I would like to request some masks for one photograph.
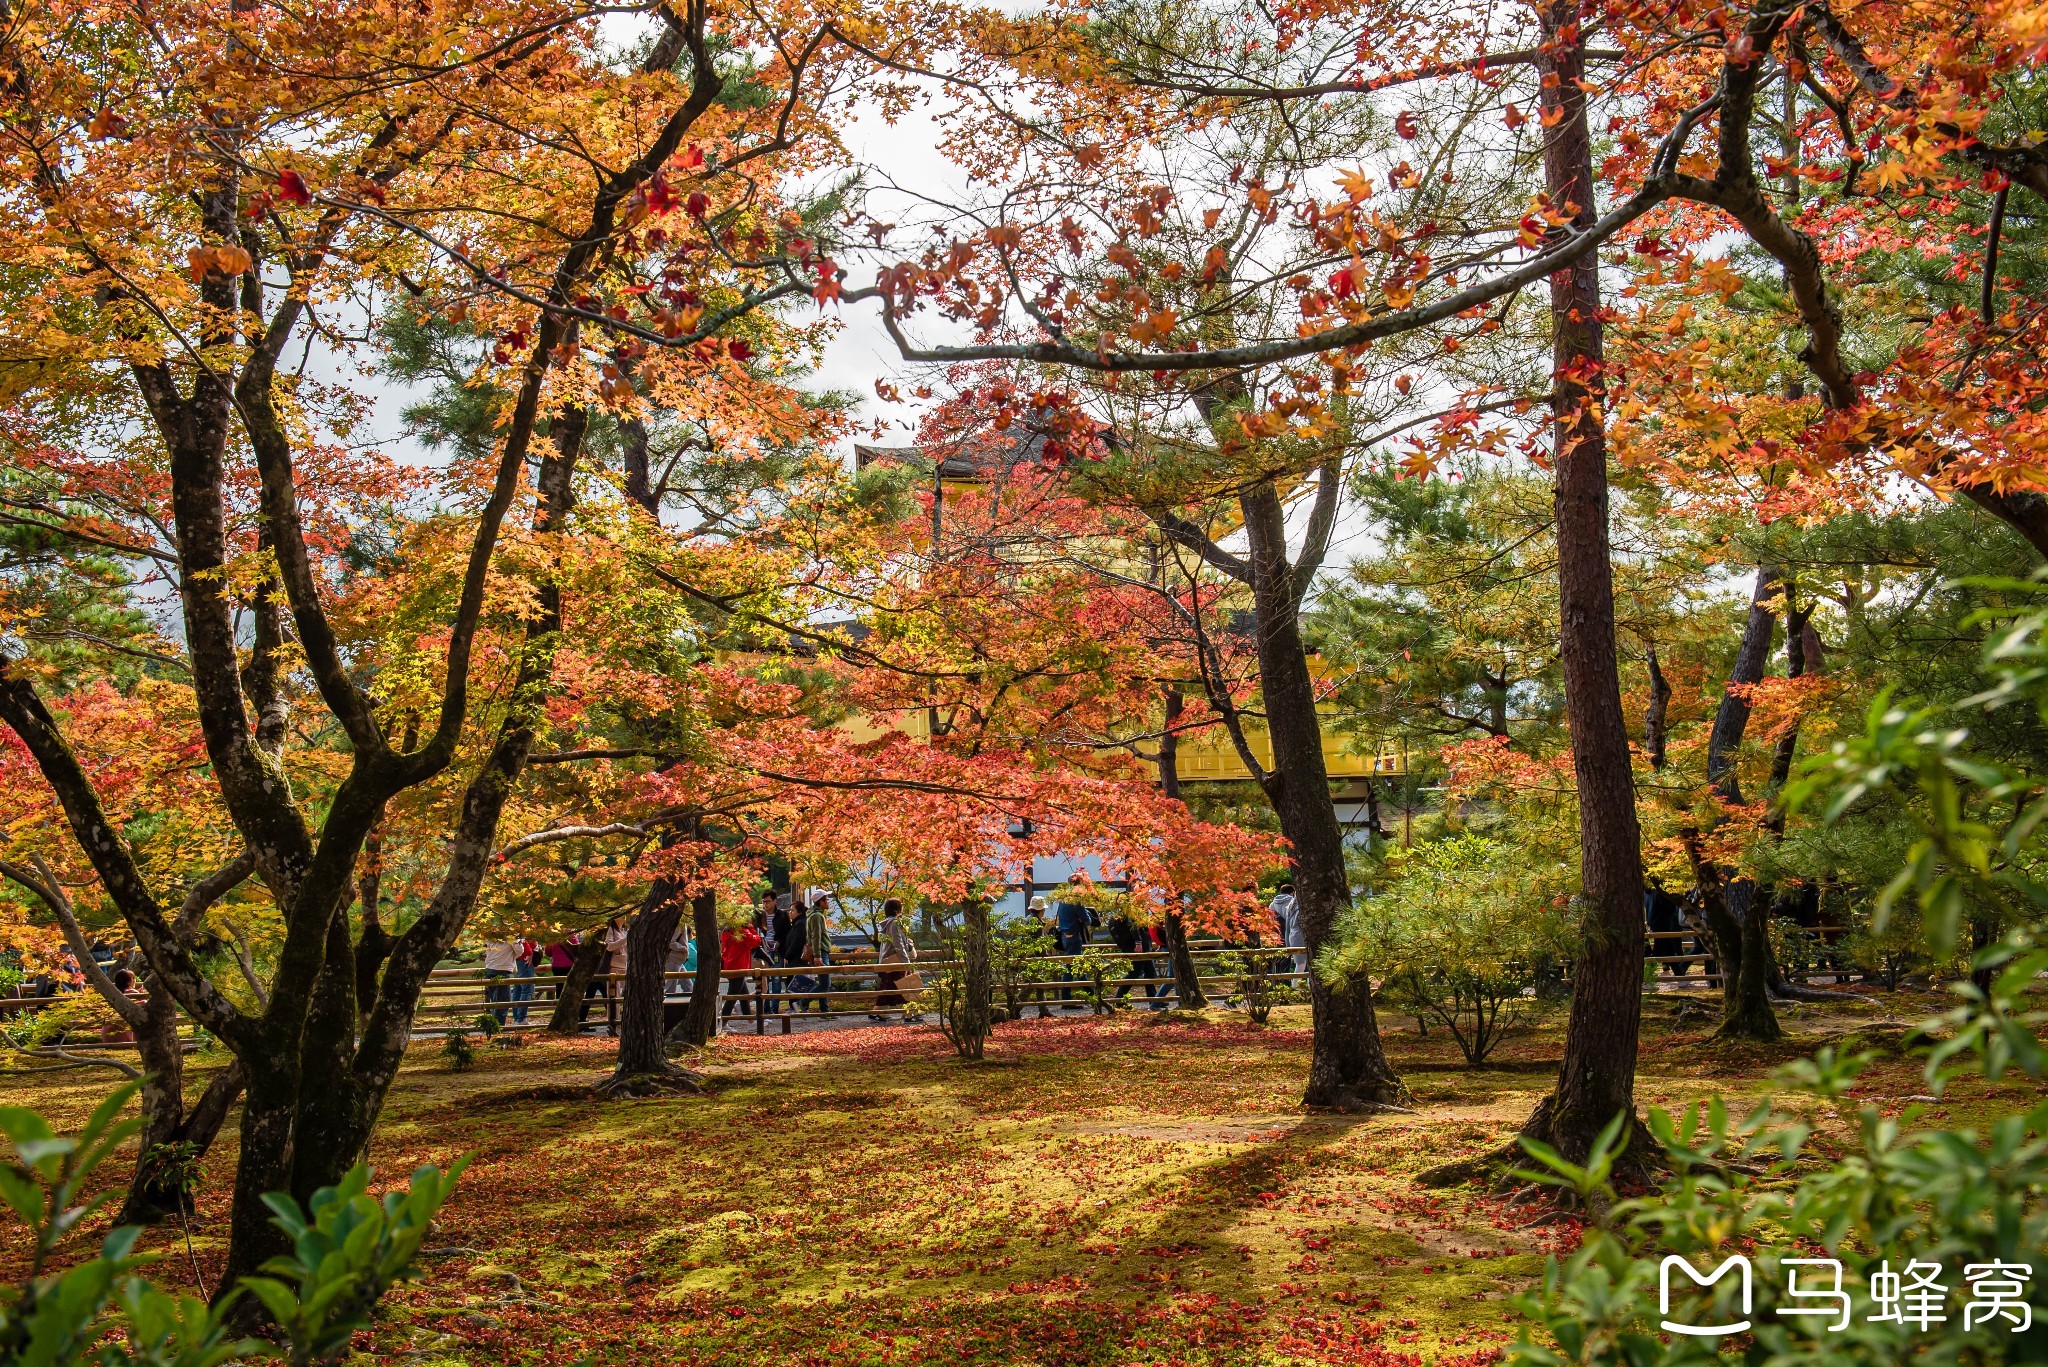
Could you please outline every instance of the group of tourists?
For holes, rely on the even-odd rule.
[[[836,953],[830,925],[838,909],[829,890],[762,892],[749,922],[720,930],[716,969],[723,982],[719,1018],[831,1012],[834,998],[869,995],[869,988],[836,990],[829,972]],[[1174,992],[1157,956],[1169,950],[1163,932],[1118,913],[1107,918],[1082,903],[1056,897],[1032,896],[1026,916],[1043,930],[1054,954],[1067,959],[1080,956],[1103,929],[1127,963],[1114,991],[1121,1002],[1139,988],[1152,1010],[1168,1009]],[[543,946],[531,939],[493,941],[484,946],[485,998],[500,1023],[525,1024],[540,966],[566,984],[585,940],[579,933]],[[922,986],[910,922],[900,898],[884,901],[872,935],[876,946],[869,1020],[882,1021],[899,1012],[907,1023],[922,1019],[910,1002]],[[597,1002],[604,1002],[607,1033],[615,1035],[629,951],[630,918],[621,915],[597,932],[603,943],[580,1010],[586,1020]],[[1267,909],[1276,943],[1287,950],[1282,971],[1306,968],[1303,929],[1291,884],[1282,884]],[[679,923],[664,962],[664,995],[689,995],[703,957],[690,925]],[[1081,977],[1072,970],[1058,989],[1060,1002],[1075,1010]],[[1267,939],[1262,930],[1249,936],[1254,947]]]
[[[779,893],[764,890],[750,922],[719,931],[717,965],[723,984],[720,1019],[767,1014],[830,1012],[835,994],[830,974],[817,971],[832,966],[835,952],[830,926],[835,907],[831,892]],[[574,934],[544,946],[530,939],[493,941],[484,945],[485,1000],[500,1023],[525,1024],[538,967],[543,963],[566,984],[585,936]],[[900,1010],[908,1023],[922,1018],[909,1009],[908,994],[923,988],[915,969],[917,953],[902,902],[892,897],[883,903],[877,934],[876,986],[868,1018],[879,1021]],[[604,1002],[607,1034],[616,1035],[629,949],[630,916],[615,917],[599,932],[604,944],[584,995],[581,1015],[586,1020],[597,1002]],[[700,951],[691,927],[682,923],[670,943],[664,965],[664,996],[689,995],[699,969]]]

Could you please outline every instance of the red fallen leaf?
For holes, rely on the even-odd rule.
[[[694,191],[686,198],[684,206],[687,213],[693,218],[702,221],[708,213],[710,206],[709,196],[702,191]]]
[[[1397,134],[1404,139],[1411,140],[1418,136],[1419,129],[1415,116],[1412,111],[1402,110],[1394,122]]]
[[[299,173],[292,170],[286,170],[279,173],[277,180],[277,196],[290,203],[303,206],[311,203],[311,193]]]
[[[743,362],[751,358],[754,354],[753,350],[748,342],[743,339],[732,339],[728,344],[728,351],[732,359]]]

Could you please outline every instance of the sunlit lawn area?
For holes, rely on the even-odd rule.
[[[1518,1319],[1505,1300],[1539,1277],[1546,1251],[1570,1246],[1577,1227],[1486,1193],[1425,1191],[1410,1180],[1420,1167],[1502,1142],[1550,1082],[1559,1017],[1510,1039],[1485,1068],[1467,1070],[1443,1034],[1388,1021],[1392,1052],[1416,1094],[1416,1115],[1308,1116],[1297,1107],[1308,1042],[1303,1009],[1287,1008],[1262,1029],[1234,1015],[1037,1019],[1000,1027],[984,1063],[960,1064],[934,1031],[909,1027],[719,1040],[705,1065],[714,1081],[708,1096],[600,1103],[585,1088],[609,1068],[611,1042],[595,1038],[480,1050],[473,1072],[451,1072],[431,1043],[416,1045],[373,1148],[383,1176],[476,1154],[432,1241],[422,1280],[390,1298],[366,1357],[404,1362],[993,1363],[1489,1362]],[[1716,1090],[1751,1096],[1772,1062],[1802,1054],[1827,1035],[1887,1051],[1929,1002],[1794,1008],[1786,1018],[1796,1037],[1766,1052],[1709,1043],[1710,1016],[1675,1023],[1669,998],[1651,1003],[1638,1094],[1646,1104],[1678,1105]],[[108,1082],[101,1074],[6,1080],[4,1100],[74,1117]],[[207,1202],[193,1245],[210,1286],[223,1232],[232,1134],[207,1161]],[[2018,1105],[2023,1091],[1968,1082],[1944,1101],[1956,1121]],[[1907,1100],[1924,1089],[1916,1064],[1893,1056],[1867,1076],[1866,1094]],[[159,1280],[190,1282],[193,1269],[176,1226],[151,1237],[167,1255]]]

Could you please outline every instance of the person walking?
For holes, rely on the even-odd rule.
[[[510,983],[506,981],[513,976],[519,953],[519,943],[512,941],[492,941],[485,944],[482,965],[486,981],[484,997],[486,1003],[509,1003],[512,999]],[[501,1025],[507,1022],[509,1013],[507,1007],[499,1006],[491,1012]]]
[[[883,904],[879,934],[878,965],[913,963],[917,957],[906,926],[901,899],[889,898]],[[889,1009],[904,1009],[908,1005],[899,987],[905,973],[877,967],[877,992],[870,1015],[870,1020],[883,1021]],[[909,1018],[906,1008],[906,1024]]]
[[[537,942],[531,939],[523,939],[518,942],[519,951],[513,970],[514,978],[509,999],[515,1004],[511,1010],[512,1024],[523,1025],[527,1024],[529,1005],[534,998],[535,962],[540,950]]]
[[[665,957],[663,987],[663,997],[689,994],[691,977],[675,975],[695,975],[697,958],[695,943],[687,928],[679,924]]]
[[[1133,957],[1129,962],[1127,971],[1116,992],[1119,1002],[1127,998],[1134,982],[1142,986],[1151,1009],[1162,1009],[1156,999],[1164,989],[1164,984],[1152,981],[1158,977],[1156,961],[1148,957]],[[1155,946],[1150,928],[1136,924],[1121,912],[1109,920],[1108,930],[1121,953],[1137,956],[1148,955]]]
[[[831,945],[827,915],[830,894],[819,892],[814,899],[804,920],[804,938],[803,963],[820,969],[831,965]],[[812,974],[813,989],[821,994],[831,992],[831,974]],[[820,995],[815,998],[817,1013],[824,1014],[831,1009],[829,996]]]
[[[1305,940],[1293,883],[1283,882],[1269,907],[1275,923],[1278,943],[1291,951],[1284,957],[1284,968],[1290,972],[1306,971],[1305,956],[1291,952],[1305,948]]]
[[[624,916],[615,916],[608,923],[604,932],[605,956],[601,964],[607,1015],[607,1035],[616,1036],[618,1032],[618,1014],[628,956],[628,927]]]
[[[1061,900],[1053,903],[1059,953],[1065,956],[1077,956],[1083,952],[1090,938],[1091,930],[1090,913],[1086,906],[1070,901]],[[1084,1004],[1074,1000],[1073,978],[1074,970],[1070,968],[1062,970],[1066,983],[1060,990],[1060,1000],[1068,1005],[1067,1009],[1074,1009]]]
[[[760,953],[764,962],[771,967],[786,965],[789,961],[785,949],[790,933],[791,918],[785,903],[771,888],[761,893],[759,923],[765,939]],[[777,974],[769,979],[770,996],[765,1007],[769,1012],[779,1014],[783,1008],[782,996],[788,989],[789,977]]]
[[[752,968],[753,951],[762,943],[761,933],[751,924],[739,928],[722,930],[720,938],[720,960],[724,975],[726,998],[720,1013],[722,1018],[730,1017],[736,1005],[743,1017],[752,1015],[751,1003],[752,985],[744,972]]]

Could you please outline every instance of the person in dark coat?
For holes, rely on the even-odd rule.
[[[1120,953],[1136,955],[1149,954],[1155,946],[1150,928],[1135,924],[1125,915],[1119,914],[1109,919],[1108,930]],[[1159,977],[1155,960],[1145,957],[1134,957],[1130,961],[1123,981],[1119,984],[1116,995],[1120,1001],[1128,997],[1133,981],[1141,982],[1148,1000],[1158,997],[1165,989],[1165,983],[1145,981]],[[1150,1001],[1153,1009],[1162,1009],[1156,1001]]]
[[[1656,956],[1677,956],[1683,954],[1685,926],[1680,903],[1653,878],[1645,890],[1645,915],[1647,927],[1652,937],[1652,954]],[[1682,962],[1663,964],[1664,968],[1678,976],[1684,976],[1689,966]]]

